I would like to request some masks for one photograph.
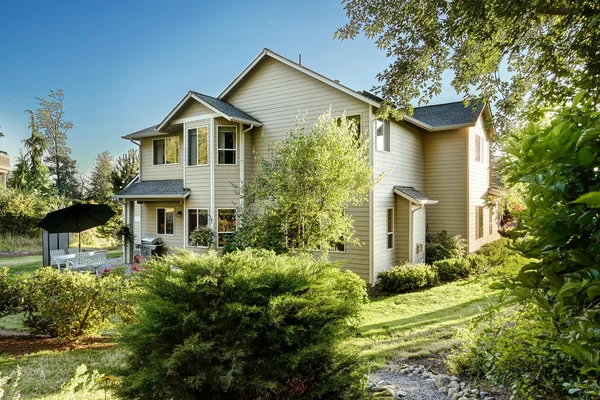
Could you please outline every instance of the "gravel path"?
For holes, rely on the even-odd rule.
[[[448,397],[440,393],[435,383],[434,379],[424,379],[419,375],[404,375],[397,372],[397,366],[393,365],[389,367],[370,374],[370,380],[379,384],[387,382],[393,386],[398,388],[397,393],[401,394],[401,398],[407,400],[448,400]]]

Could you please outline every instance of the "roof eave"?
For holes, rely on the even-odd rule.
[[[440,201],[431,199],[425,200],[421,200],[413,197],[409,195],[398,189],[394,188],[394,193],[404,198],[412,203],[419,205],[431,205],[439,203],[439,202]]]
[[[190,195],[190,191],[186,192],[187,193],[176,195],[178,194],[160,195],[121,195],[115,194],[114,198],[121,199],[147,199],[151,198],[164,199],[179,199],[186,198]]]

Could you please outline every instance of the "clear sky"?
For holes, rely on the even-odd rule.
[[[28,118],[23,110],[36,108],[36,96],[45,97],[50,90],[64,89],[66,118],[74,123],[74,129],[68,133],[68,143],[82,173],[87,174],[97,154],[105,149],[118,156],[134,146],[120,137],[160,122],[190,89],[216,96],[266,47],[294,61],[302,53],[303,65],[356,90],[370,89],[377,83],[375,75],[389,64],[384,52],[376,48],[373,41],[361,37],[351,41],[333,40],[335,30],[346,23],[345,11],[339,0],[194,1],[115,1],[46,1],[4,1],[0,6],[0,127],[6,136],[0,140],[0,147],[15,159],[28,133]],[[443,93],[435,102],[460,100],[447,84]]]

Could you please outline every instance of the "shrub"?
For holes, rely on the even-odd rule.
[[[141,399],[170,398],[252,399],[316,399],[355,399],[364,397],[364,384],[357,357],[345,350],[342,341],[349,337],[357,323],[362,304],[366,299],[366,284],[354,273],[340,270],[335,264],[305,256],[276,255],[271,251],[245,250],[219,256],[214,252],[200,256],[186,252],[149,261],[147,272],[141,276],[145,293],[139,298],[142,311],[139,322],[126,328],[121,338],[130,355],[120,391],[123,396]]]
[[[191,233],[189,239],[190,245],[195,246],[209,246],[210,244],[215,242],[215,238],[214,231],[210,227],[206,226],[197,226]]]
[[[84,337],[98,333],[113,326],[110,321],[116,315],[120,315],[123,321],[130,321],[134,315],[134,308],[132,282],[116,274],[109,274],[100,279],[90,274],[85,274],[69,271],[60,272],[54,268],[46,267],[38,270],[32,275],[25,275],[19,278],[23,291],[25,318],[25,325],[34,333],[48,334],[66,342],[72,342]]]
[[[18,313],[17,309],[18,309],[20,302],[20,295],[17,282],[15,278],[9,275],[9,269],[5,266],[0,269],[0,318],[11,314]]]
[[[471,271],[471,265],[468,259],[464,258],[451,258],[437,261],[433,264],[438,274],[439,280],[442,282],[451,282],[459,279],[466,278],[470,275]]]
[[[428,286],[432,286],[438,283],[438,276],[436,270],[430,266],[423,263],[417,264],[412,264],[408,262],[400,265],[391,267],[389,270],[380,272],[378,275],[377,287],[384,292],[391,293],[396,293]]]
[[[483,378],[507,387],[516,398],[525,399],[562,399],[566,397],[566,391],[563,387],[563,382],[569,382],[577,377],[577,370],[572,359],[557,349],[552,340],[557,330],[539,320],[539,309],[532,305],[515,309],[506,308],[489,312],[472,322],[470,326],[459,333],[458,338],[462,343],[461,348],[452,351],[447,360],[450,369],[453,373],[470,375],[479,378]],[[577,397],[575,398],[596,398],[596,397]]]
[[[478,274],[482,273],[486,271],[491,267],[490,260],[486,255],[476,252],[468,255],[466,258],[469,264],[469,270],[470,274]]]
[[[430,264],[440,260],[451,258],[462,258],[466,256],[467,252],[467,247],[466,240],[459,235],[450,236],[447,231],[443,230],[443,231],[433,235],[427,234],[426,239],[426,262]]]
[[[19,236],[17,235],[33,236],[38,235],[39,230],[36,226],[50,209],[48,202],[44,197],[34,193],[26,193],[11,189],[4,189],[0,191],[0,237],[9,234]]]

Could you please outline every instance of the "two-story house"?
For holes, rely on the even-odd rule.
[[[354,216],[356,234],[361,246],[342,246],[339,251],[330,253],[331,260],[346,260],[346,267],[356,272],[368,282],[373,284],[379,272],[403,261],[424,261],[426,229],[433,233],[443,230],[461,235],[468,241],[469,251],[474,251],[483,244],[498,238],[495,210],[485,206],[490,184],[490,140],[494,130],[486,128],[485,121],[491,116],[489,106],[465,107],[461,102],[416,108],[414,115],[400,120],[381,121],[376,116],[382,100],[367,92],[355,91],[265,48],[217,98],[190,91],[159,124],[122,137],[139,145],[140,173],[137,179],[115,196],[124,202],[124,223],[132,227],[137,243],[143,237],[160,236],[167,245],[205,252],[207,248],[190,246],[189,234],[198,225],[208,225],[216,232],[217,247],[222,247],[236,226],[235,209],[241,204],[232,183],[239,184],[253,177],[257,169],[256,157],[266,154],[269,141],[283,138],[287,129],[292,129],[299,113],[306,114],[306,125],[313,124],[319,116],[331,107],[333,114],[355,118],[361,130],[370,140],[370,159],[377,175],[387,170],[385,177],[370,195],[367,204],[347,210]]]
[[[10,159],[9,154],[3,151],[0,151],[0,188],[1,188],[5,189],[7,185],[7,181],[8,175],[10,171]]]

